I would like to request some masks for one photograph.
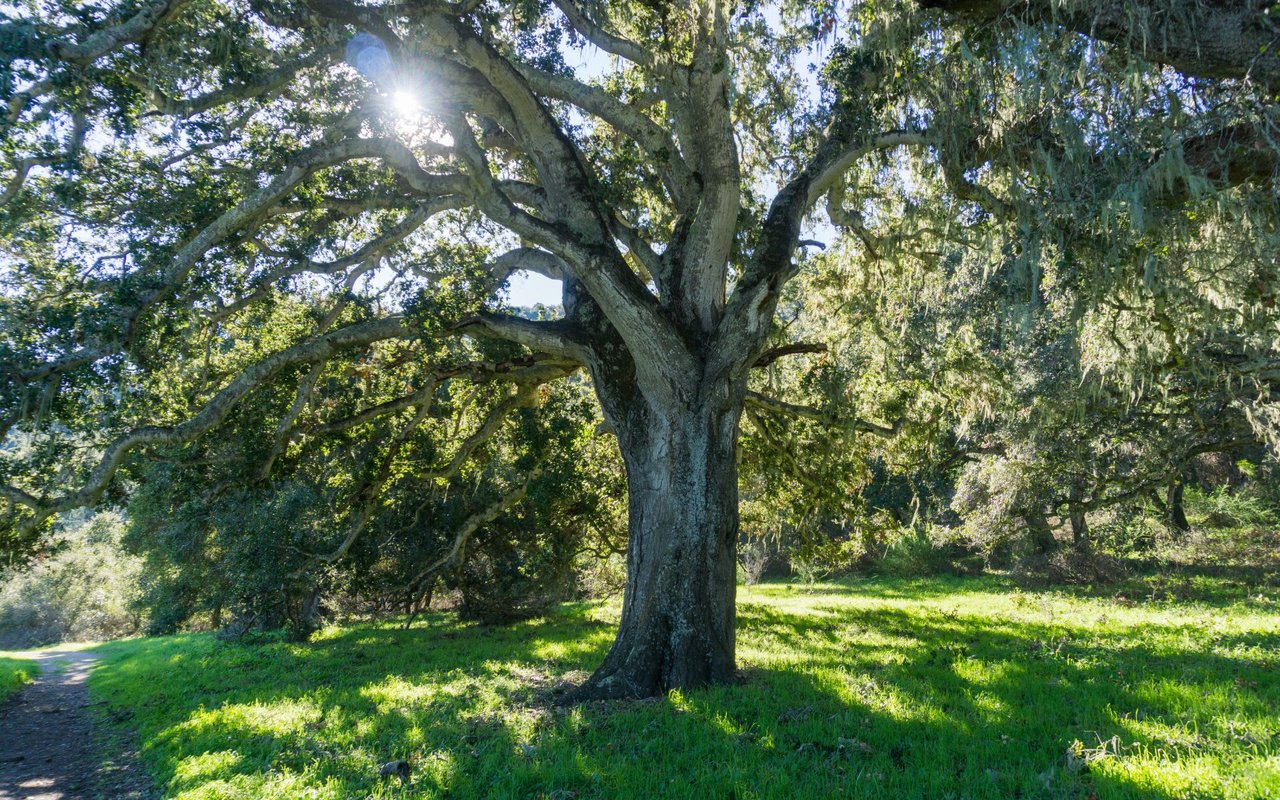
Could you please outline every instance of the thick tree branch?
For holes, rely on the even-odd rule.
[[[508,314],[484,312],[454,325],[451,330],[461,334],[477,334],[519,343],[536,352],[545,352],[585,364],[586,356],[584,347],[572,337],[570,326],[564,320],[546,321],[534,321]]]
[[[15,174],[7,183],[4,190],[0,195],[0,206],[6,205],[19,194],[31,170],[37,167],[58,165],[74,160],[81,150],[88,130],[88,121],[86,115],[77,113],[73,117],[72,128],[65,151],[54,155],[20,157],[14,166]]]
[[[861,159],[874,152],[905,146],[912,147],[926,147],[933,144],[927,132],[898,130],[885,132],[867,141],[842,142],[835,138],[831,139],[828,153],[819,153],[810,166],[804,202],[807,212],[851,168]]]
[[[290,366],[324,360],[339,352],[385,340],[412,338],[418,334],[400,317],[394,316],[374,321],[349,326],[282,350],[250,366],[208,401],[193,417],[177,425],[141,427],[120,435],[106,446],[98,462],[80,488],[60,495],[37,497],[11,486],[0,487],[0,492],[17,502],[29,507],[35,514],[26,526],[33,528],[52,515],[70,509],[92,505],[99,499],[126,456],[139,447],[189,442],[211,430],[223,421],[246,395],[267,380]]]
[[[1275,91],[1280,91],[1280,33],[1269,0],[1221,0],[1214,2],[1164,0],[974,0],[919,0],[920,7],[941,9],[968,23],[987,25],[1003,16],[1037,22],[1057,24],[1089,37],[1122,44],[1156,63],[1168,64],[1186,75],[1208,78],[1249,78]]]
[[[502,254],[486,266],[492,274],[496,285],[500,285],[508,279],[512,273],[519,271],[533,272],[553,280],[564,280],[568,275],[568,268],[560,257],[548,251],[535,248],[521,247]]]
[[[746,396],[747,405],[770,413],[812,420],[830,428],[851,430],[868,433],[885,438],[890,438],[896,435],[902,423],[901,419],[897,420],[891,425],[887,426],[859,419],[845,420],[813,407],[794,404],[772,398],[757,392],[748,392]]]
[[[488,217],[560,257],[600,306],[636,356],[639,369],[651,373],[650,386],[670,385],[677,376],[690,374],[691,358],[682,338],[662,312],[653,296],[644,288],[613,247],[584,243],[578,236],[520,210],[499,190],[484,153],[479,146],[469,125],[464,119],[455,118],[448,122],[460,154],[467,164],[479,203]]]
[[[727,266],[734,249],[744,182],[730,98],[732,80],[727,52],[728,5],[719,0],[697,3],[693,56],[685,78],[685,99],[680,116],[684,118],[690,134],[687,140],[681,136],[699,180],[699,195],[692,213],[683,215],[680,248],[669,261],[673,268],[671,292],[667,305],[677,311],[685,326],[703,336],[710,336],[725,317]]]
[[[172,98],[151,84],[144,75],[130,74],[127,79],[135,86],[150,93],[152,104],[158,112],[170,116],[185,118],[232,103],[273,96],[289,85],[300,72],[310,68],[333,63],[341,50],[332,48],[316,51],[293,62],[278,67],[266,73],[255,82],[222,87],[193,97]]]
[[[143,5],[140,10],[123,22],[96,31],[78,43],[62,38],[56,38],[43,42],[44,51],[56,59],[85,65],[125,44],[142,40],[159,24],[186,5],[189,0],[154,0]]]
[[[390,228],[364,244],[348,255],[326,262],[319,262],[284,251],[276,250],[262,244],[263,251],[269,255],[291,261],[292,265],[285,269],[272,271],[254,282],[259,285],[268,285],[288,276],[304,273],[323,275],[333,275],[356,265],[373,261],[417,231],[428,219],[447,210],[462,208],[469,204],[465,198],[456,195],[437,199],[419,206]]]
[[[653,160],[653,164],[677,209],[686,209],[695,191],[695,179],[669,132],[634,107],[623,102],[602,89],[575,80],[571,78],[542,71],[525,64],[515,64],[535,91],[545,96],[565,101],[599,118],[634,141]]]
[[[284,171],[203,228],[174,253],[155,288],[145,291],[126,311],[118,337],[93,341],[76,350],[49,361],[23,374],[20,379],[27,384],[93,362],[115,353],[121,344],[131,338],[133,326],[142,312],[173,292],[206,253],[236,232],[249,226],[270,212],[273,207],[319,169],[361,158],[379,158],[407,183],[409,187],[426,197],[467,194],[471,185],[464,175],[435,175],[423,170],[410,150],[399,142],[385,139],[350,139],[318,145],[302,151]]]
[[[307,435],[324,436],[348,430],[376,419],[429,401],[441,382],[448,379],[462,377],[475,382],[507,382],[520,386],[541,385],[568,375],[578,368],[578,364],[543,355],[536,354],[503,362],[476,362],[435,370],[423,379],[423,385],[411,393],[373,406],[350,416],[321,423],[301,423],[300,430]]]
[[[627,249],[627,254],[634,259],[636,268],[642,276],[647,273],[648,279],[652,280],[660,295],[666,293],[670,286],[670,278],[666,260],[654,251],[650,243],[615,209],[611,219],[613,236]]]
[[[780,346],[772,348],[759,355],[753,363],[753,368],[759,369],[767,367],[782,357],[795,354],[812,354],[825,353],[829,350],[825,343],[810,343],[800,342]]]
[[[621,57],[641,66],[651,66],[656,63],[652,54],[636,43],[610,33],[591,19],[573,0],[553,0],[574,29],[594,45],[607,52]]]
[[[493,46],[455,16],[429,12],[421,17],[424,46],[433,58],[453,60],[482,77],[509,107],[513,125],[511,132],[529,158],[547,197],[540,217],[521,210],[498,187],[488,160],[469,123],[457,108],[441,108],[437,115],[453,135],[456,151],[464,163],[479,208],[487,217],[540,247],[561,256],[625,342],[651,391],[674,392],[696,372],[694,359],[684,338],[618,251],[591,176],[575,145],[517,68]],[[338,21],[354,25],[403,47],[376,9],[361,8],[344,0],[309,0],[314,8]]]
[[[832,124],[811,161],[777,193],[762,224],[758,245],[728,303],[723,319],[716,330],[713,351],[715,360],[708,370],[712,372],[740,372],[750,367],[756,349],[763,346],[781,288],[794,272],[793,255],[799,241],[802,221],[817,200],[841,179],[844,173],[860,158],[874,151],[907,145],[920,146],[929,144],[925,133],[910,131],[889,131],[867,141],[858,138],[858,132],[840,115]]]

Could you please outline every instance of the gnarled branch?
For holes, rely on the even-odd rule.
[[[785,402],[753,391],[746,394],[746,405],[771,413],[812,420],[830,428],[845,429],[868,433],[885,438],[889,438],[897,434],[902,422],[901,418],[888,426],[859,419],[846,420],[816,408]]]
[[[24,525],[34,529],[51,515],[75,508],[92,505],[99,499],[126,456],[140,447],[189,442],[211,430],[223,421],[246,395],[267,380],[290,366],[326,359],[339,352],[385,340],[412,338],[418,334],[398,315],[353,325],[322,335],[272,354],[246,369],[213,397],[190,419],[172,426],[151,426],[136,428],[117,437],[105,448],[98,462],[81,487],[60,495],[39,497],[8,485],[0,485],[0,492],[15,502],[29,507],[35,514]]]

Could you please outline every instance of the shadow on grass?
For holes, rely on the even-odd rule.
[[[543,621],[506,628],[481,628],[437,616],[425,630],[363,627],[332,633],[309,645],[244,646],[193,636],[120,643],[103,649],[109,665],[94,679],[94,691],[115,710],[130,709],[144,740],[144,755],[170,796],[306,797],[308,788],[323,787],[320,797],[590,797],[785,798],[798,797],[1137,798],[1258,796],[1280,778],[1275,759],[1280,742],[1280,682],[1275,677],[1277,634],[1264,631],[1218,634],[1186,624],[1086,626],[1075,620],[1038,622],[879,602],[948,596],[959,588],[951,582],[880,582],[834,587],[799,600],[773,586],[740,606],[740,652],[748,667],[745,685],[675,695],[661,702],[589,705],[564,711],[545,703],[553,681],[599,663],[613,635],[582,606]],[[401,757],[415,766],[408,786],[378,780],[377,763]],[[807,604],[802,612],[780,608],[776,595]],[[1273,771],[1249,779],[1240,770],[1261,763]]]
[[[993,592],[1009,591],[1015,588],[1014,580],[1001,575],[987,575],[979,577],[948,576],[911,578],[878,576],[845,578],[838,580],[808,584],[802,581],[772,582],[758,584],[753,590],[774,597],[797,596],[852,596],[893,600],[894,599],[917,601],[946,598],[960,592],[988,591]]]

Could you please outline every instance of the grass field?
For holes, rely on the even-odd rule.
[[[0,657],[0,702],[4,701],[17,692],[24,685],[34,679],[37,669],[30,660],[7,657]]]
[[[650,701],[558,709],[546,701],[557,682],[599,662],[610,642],[617,606],[568,606],[553,618],[502,629],[463,625],[443,614],[407,633],[389,625],[327,630],[310,644],[228,644],[199,634],[107,644],[90,686],[106,717],[139,731],[144,760],[169,797],[178,798],[816,798],[1280,798],[1280,608],[1275,590],[1183,587],[1172,594],[1208,596],[1200,601],[1162,599],[1169,591],[1129,590],[1133,599],[1019,591],[994,579],[864,581],[812,587],[771,585],[739,590],[739,652],[744,684]],[[378,763],[405,758],[414,768],[408,784],[378,778]]]

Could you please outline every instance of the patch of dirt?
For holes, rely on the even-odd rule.
[[[22,655],[38,662],[41,674],[15,697],[0,707],[0,800],[150,800],[156,796],[147,777],[127,747],[116,738],[108,740],[95,727],[85,680],[98,657],[91,651],[50,650]]]

